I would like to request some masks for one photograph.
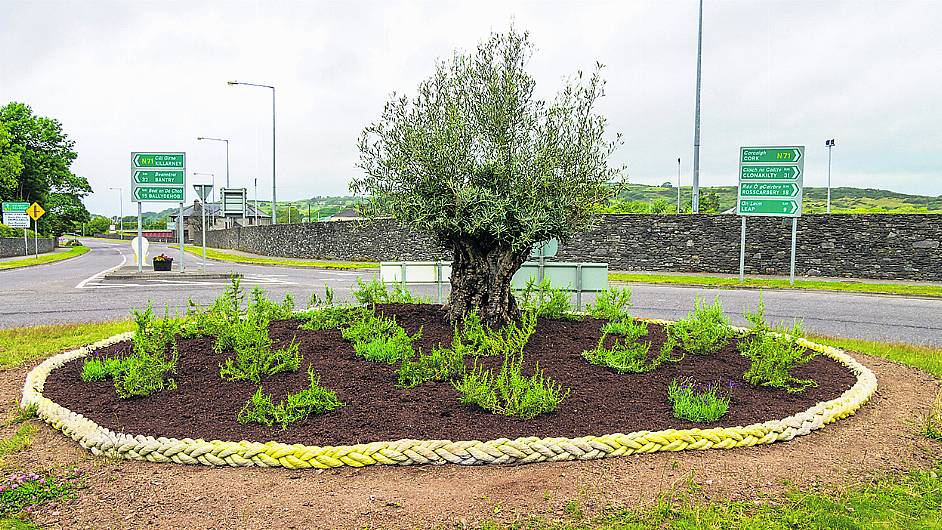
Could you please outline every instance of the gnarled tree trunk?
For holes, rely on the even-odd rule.
[[[467,312],[477,309],[482,321],[492,326],[502,326],[519,315],[510,287],[511,278],[524,262],[529,254],[529,248],[514,252],[508,244],[469,239],[450,242],[453,253],[451,280],[451,292],[449,302],[449,319],[458,320]]]

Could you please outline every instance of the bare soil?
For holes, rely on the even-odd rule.
[[[110,380],[91,383],[81,381],[81,358],[51,373],[43,392],[52,400],[111,429],[127,433],[197,439],[276,441],[314,445],[337,445],[409,438],[418,439],[481,440],[527,436],[578,436],[674,428],[745,425],[798,413],[821,401],[836,398],[856,381],[852,373],[837,363],[821,355],[795,371],[799,377],[814,379],[819,385],[797,395],[780,389],[752,387],[741,380],[750,363],[738,353],[736,340],[711,356],[687,354],[679,363],[667,362],[656,370],[642,374],[622,374],[585,362],[580,353],[597,345],[602,321],[589,318],[582,321],[540,320],[524,352],[524,374],[530,374],[536,365],[570,393],[556,411],[528,421],[492,414],[477,407],[459,404],[457,391],[447,382],[429,382],[409,390],[396,387],[396,365],[368,362],[354,354],[352,344],[344,340],[338,331],[307,331],[299,329],[296,319],[272,323],[270,333],[277,348],[297,337],[304,360],[299,372],[278,374],[264,379],[261,386],[277,400],[308,385],[307,365],[321,375],[321,384],[335,391],[345,406],[331,413],[306,418],[283,429],[254,423],[239,424],[236,415],[258,386],[250,382],[224,382],[219,375],[219,365],[232,352],[214,353],[210,338],[180,339],[176,389],[129,400],[119,399]],[[728,414],[713,424],[698,424],[675,419],[665,394],[671,381],[688,377],[701,383],[713,383],[732,396]],[[444,320],[439,305],[390,305],[378,309],[395,318],[409,333],[423,332],[416,346],[426,351],[439,344],[451,344],[454,329]],[[667,336],[661,325],[649,325],[649,336],[641,340],[651,343],[651,355],[659,351]],[[480,363],[499,370],[502,358],[478,359]],[[111,346],[104,354],[119,353],[130,348],[127,342]]]
[[[60,433],[37,420],[31,420],[38,430],[29,449],[7,456],[1,465],[5,473],[77,466],[86,476],[86,485],[73,500],[44,506],[33,518],[39,526],[58,529],[163,528],[186,529],[219,528],[447,528],[476,527],[485,521],[514,522],[531,515],[554,521],[571,521],[563,511],[567,501],[576,500],[586,516],[608,507],[644,507],[660,496],[697,484],[703,498],[768,502],[790,487],[839,488],[888,473],[928,468],[942,457],[942,445],[918,434],[916,422],[928,411],[940,386],[938,381],[921,371],[858,353],[857,358],[876,373],[880,387],[873,400],[854,415],[813,434],[782,444],[724,451],[661,453],[595,461],[476,467],[440,466],[346,468],[322,472],[278,469],[232,469],[117,461],[93,456]],[[19,399],[25,375],[32,365],[0,372],[0,399],[11,411]],[[0,436],[9,437],[17,426],[0,428]]]

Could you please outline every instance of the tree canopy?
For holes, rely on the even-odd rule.
[[[78,154],[74,151],[74,141],[69,139],[58,120],[35,115],[27,104],[12,102],[0,108],[0,201],[39,201],[48,213],[39,221],[40,232],[58,234],[73,228],[75,222],[86,222],[90,214],[80,200],[92,191],[87,179],[72,173],[71,166]]]
[[[535,81],[526,68],[534,48],[527,34],[511,30],[506,33],[494,33],[471,54],[455,53],[450,60],[438,63],[432,76],[420,84],[414,97],[393,94],[378,121],[365,128],[359,142],[361,176],[352,180],[351,191],[367,196],[367,210],[391,215],[413,228],[436,235],[454,253],[451,306],[454,313],[487,306],[489,297],[507,298],[511,274],[519,268],[534,243],[553,238],[565,239],[592,226],[598,208],[616,192],[622,170],[610,167],[607,161],[621,139],[605,140],[605,118],[595,111],[595,104],[605,91],[599,63],[591,75],[578,74],[567,82],[551,102],[534,97]],[[504,303],[504,314],[490,319],[497,322],[514,313],[512,297]],[[479,281],[470,294],[462,291],[463,285],[475,275]]]

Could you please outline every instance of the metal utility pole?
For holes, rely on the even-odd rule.
[[[827,207],[826,211],[828,214],[831,213],[831,151],[835,144],[835,139],[826,140],[826,146],[828,149],[828,170],[827,193]]]
[[[267,88],[271,89],[272,93],[272,180],[272,224],[277,224],[277,218],[276,207],[277,203],[276,194],[276,121],[275,86],[260,84],[232,81],[228,81],[228,85],[240,85]]]
[[[681,214],[681,159],[682,158],[678,157],[677,162],[678,166],[677,181],[677,214]]]
[[[696,84],[695,120],[694,143],[693,165],[692,188],[692,213],[695,214],[699,213],[699,167],[700,133],[700,122],[701,106],[700,102],[701,84],[701,67],[702,45],[702,26],[703,0],[700,0],[699,5],[697,52]]]
[[[225,142],[226,148],[226,188],[230,188],[229,167],[229,139],[224,138],[204,137],[197,137],[197,140],[204,140]]]
[[[119,190],[119,205],[120,217],[120,225],[118,229],[119,241],[123,237],[121,233],[123,226],[123,191],[121,187],[109,187],[109,190]]]

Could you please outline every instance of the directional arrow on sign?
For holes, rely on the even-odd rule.
[[[797,148],[787,147],[783,148],[769,147],[745,147],[741,149],[741,163],[773,163],[794,164],[798,163],[801,157],[801,150]]]
[[[146,184],[185,185],[185,172],[182,170],[136,170],[133,177],[136,184]]]
[[[764,199],[741,199],[739,202],[739,213],[743,215],[754,215],[769,214],[790,215],[794,214],[798,211],[800,206],[796,200]]]
[[[183,169],[185,166],[185,153],[133,153],[132,161],[135,167],[148,168],[170,168]]]

